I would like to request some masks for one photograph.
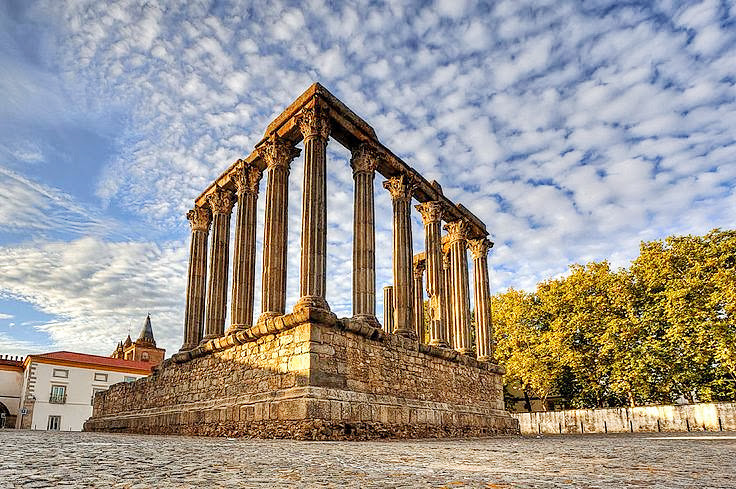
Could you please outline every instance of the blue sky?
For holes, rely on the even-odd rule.
[[[234,160],[250,153],[268,123],[315,80],[324,85],[375,128],[381,141],[428,178],[440,181],[447,196],[465,205],[485,221],[496,245],[490,256],[493,292],[510,287],[532,289],[537,281],[565,273],[570,263],[607,259],[622,267],[637,255],[639,242],[676,234],[698,234],[736,223],[736,11],[732,2],[504,1],[490,4],[460,1],[418,2],[262,2],[7,1],[0,3],[0,332],[0,353],[21,354],[61,348],[106,355],[129,331],[135,335],[150,311],[157,340],[171,353],[180,347],[189,235],[185,212],[202,189]],[[352,183],[347,151],[334,142],[329,145],[328,300],[338,315],[350,315],[351,278]],[[288,308],[297,300],[301,161],[294,162],[290,183]],[[376,178],[378,289],[390,282],[390,200]],[[423,238],[418,214],[413,216],[415,252],[421,250]]]

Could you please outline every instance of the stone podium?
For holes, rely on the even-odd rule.
[[[87,431],[312,439],[351,439],[483,436],[518,432],[518,423],[503,410],[502,369],[494,361],[487,254],[492,245],[484,224],[467,209],[446,199],[438,182],[429,182],[379,142],[372,128],[318,83],[313,85],[268,126],[264,137],[247,158],[236,161],[199,196],[188,216],[193,228],[182,348],[147,377],[132,383],[118,384],[94,397],[93,416],[84,424]],[[332,138],[350,150],[354,182],[353,317],[337,319],[326,300],[326,211],[327,144]],[[393,203],[393,281],[388,324],[381,325],[375,315],[375,257],[373,184],[376,173],[383,175]],[[289,172],[300,151],[294,146],[304,140],[301,245],[300,297],[292,312],[285,309]],[[266,191],[261,313],[254,322],[256,206],[259,180],[266,173]],[[414,198],[425,225],[425,251],[413,254],[410,215]],[[226,330],[230,214],[237,204],[230,308],[232,320]],[[475,311],[475,335],[471,332],[468,248],[472,253]],[[427,284],[428,325],[424,325],[423,283]],[[442,220],[449,234],[442,237]],[[442,267],[449,255],[449,272]]]

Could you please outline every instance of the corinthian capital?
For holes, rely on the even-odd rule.
[[[413,270],[414,278],[417,279],[421,279],[426,268],[426,261],[424,260],[414,260],[413,266]]]
[[[468,240],[468,248],[470,249],[473,259],[478,259],[486,256],[488,252],[492,245],[490,241],[484,237],[480,239],[474,239]]]
[[[467,240],[468,230],[469,227],[467,222],[463,220],[458,220],[449,223],[444,226],[448,233],[450,239],[450,243],[461,240]]]
[[[239,196],[245,193],[252,194],[258,194],[259,184],[262,174],[261,170],[254,166],[250,165],[243,160],[239,160],[235,171],[231,177],[236,187],[236,192]]]
[[[330,125],[327,110],[316,103],[314,106],[305,108],[297,115],[296,120],[303,137],[305,140],[314,137],[318,137],[324,140],[328,138],[330,131]]]
[[[408,178],[403,174],[398,176],[392,177],[383,182],[384,188],[388,190],[391,196],[392,200],[410,200],[412,196],[413,185],[408,182]]]
[[[443,253],[442,260],[442,266],[443,270],[446,270],[450,268],[451,264],[451,259],[449,251],[448,253]]]
[[[202,207],[196,207],[187,212],[187,218],[190,222],[191,227],[193,231],[207,231],[211,223],[211,214],[208,208]]]
[[[267,168],[272,168],[279,167],[288,169],[292,160],[300,154],[300,149],[296,148],[288,141],[274,135],[261,146],[257,150],[259,155],[265,161]]]
[[[441,221],[443,213],[443,208],[442,204],[438,201],[430,201],[416,205],[415,207],[420,213],[422,217],[424,225],[434,222]]]
[[[362,143],[358,147],[352,154],[350,163],[354,173],[370,173],[375,171],[379,162],[379,155],[375,149],[370,145],[366,143]]]
[[[215,191],[207,196],[207,201],[213,214],[229,214],[232,210],[234,203],[232,193],[221,188],[217,188]]]

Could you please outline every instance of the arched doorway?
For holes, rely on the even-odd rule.
[[[11,420],[10,412],[7,407],[0,401],[0,428],[7,428],[14,427],[15,417],[14,415]]]

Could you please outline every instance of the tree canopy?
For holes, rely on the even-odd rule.
[[[572,265],[568,276],[539,283],[534,293],[511,289],[492,298],[497,359],[507,368],[506,384],[517,383],[528,393],[545,401],[553,391],[562,396],[569,407],[599,407],[673,402],[682,396],[688,401],[736,400],[736,231],[715,229],[704,236],[673,236],[662,240],[642,243],[639,255],[628,269],[612,270],[606,261]]]

